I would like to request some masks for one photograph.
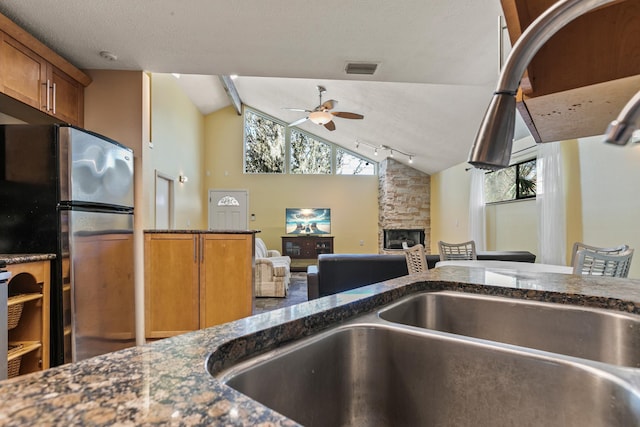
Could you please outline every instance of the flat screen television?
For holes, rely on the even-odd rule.
[[[286,234],[291,235],[326,235],[331,233],[331,210],[328,208],[285,208],[285,224]]]

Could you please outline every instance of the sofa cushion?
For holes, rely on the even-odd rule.
[[[265,258],[267,257],[268,251],[266,245],[262,239],[257,237],[255,239],[255,257],[258,258]]]
[[[333,294],[366,285],[406,275],[408,274],[405,255],[355,254],[321,254],[318,258],[318,271],[320,282],[319,297]]]

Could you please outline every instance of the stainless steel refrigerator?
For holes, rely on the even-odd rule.
[[[0,172],[0,253],[53,253],[57,255],[52,269],[51,308],[51,360],[53,365],[79,360],[135,345],[133,249],[133,156],[132,150],[108,138],[76,127],[59,125],[2,125],[0,129],[0,152],[4,154]]]

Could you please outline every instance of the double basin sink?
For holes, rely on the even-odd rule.
[[[640,425],[640,316],[599,309],[446,291],[413,295],[325,331],[240,362],[216,375],[222,382],[283,415],[307,426],[516,426],[623,426]]]

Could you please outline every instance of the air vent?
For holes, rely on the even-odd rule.
[[[347,74],[369,75],[373,75],[377,69],[378,63],[347,63],[345,70]]]

